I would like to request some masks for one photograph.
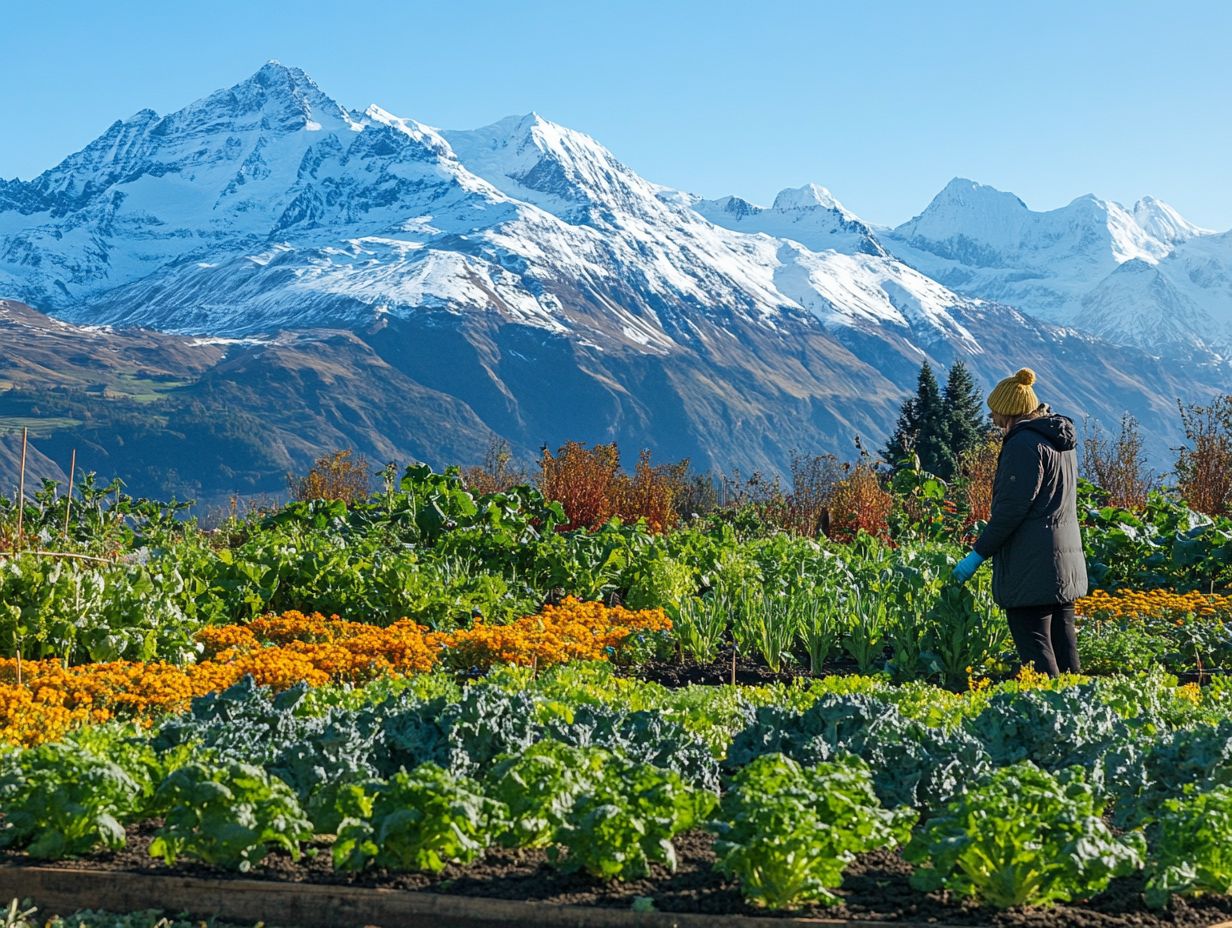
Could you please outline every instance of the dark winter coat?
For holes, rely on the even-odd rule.
[[[1014,424],[1004,439],[994,480],[990,521],[973,549],[982,556],[993,560],[993,597],[1003,609],[1071,602],[1088,592],[1088,579],[1076,508],[1077,472],[1075,427],[1071,419],[1050,413]]]

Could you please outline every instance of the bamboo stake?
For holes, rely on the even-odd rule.
[[[33,556],[68,558],[84,560],[101,563],[112,563],[115,558],[106,558],[70,552],[58,552],[43,550],[30,550],[22,553]]]
[[[19,484],[17,500],[18,511],[17,516],[17,529],[15,545],[20,547],[23,536],[25,475],[27,454],[28,428],[22,427],[22,443],[19,476]]]
[[[67,539],[68,534],[73,490],[75,475],[75,467],[76,451],[74,447],[72,450],[66,502],[66,510],[64,522],[64,534]]]

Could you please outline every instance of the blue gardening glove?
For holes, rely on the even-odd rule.
[[[960,584],[964,584],[971,579],[977,568],[983,563],[984,558],[973,550],[954,566],[951,576],[952,579]]]

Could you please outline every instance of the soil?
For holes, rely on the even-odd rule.
[[[679,865],[674,873],[656,864],[648,878],[622,883],[601,881],[583,874],[564,874],[551,867],[543,850],[494,850],[478,862],[466,866],[450,865],[440,875],[408,874],[374,870],[355,875],[334,873],[328,842],[314,842],[297,863],[283,852],[272,853],[256,871],[240,875],[246,879],[377,887],[468,896],[628,909],[638,897],[649,897],[658,911],[711,914],[814,915],[836,918],[895,920],[1004,928],[1201,928],[1232,918],[1232,896],[1174,900],[1172,907],[1160,913],[1147,909],[1141,899],[1141,877],[1116,880],[1108,890],[1091,899],[1069,905],[996,911],[955,899],[944,893],[922,893],[909,886],[911,867],[898,852],[878,851],[860,856],[847,870],[839,905],[779,913],[757,909],[744,901],[735,883],[714,872],[713,836],[694,830],[675,839]],[[130,827],[126,849],[48,864],[17,853],[0,853],[0,863],[169,874],[224,880],[237,875],[185,859],[170,867],[149,856],[148,849],[156,824]]]
[[[643,661],[633,666],[617,666],[616,674],[660,684],[669,688],[679,688],[691,685],[720,685],[732,683],[732,653],[730,647],[722,650],[714,661],[702,664],[693,658]],[[778,672],[772,671],[759,656],[737,656],[734,682],[743,685],[788,684],[796,680],[806,681],[835,675],[848,676],[860,673],[854,660],[844,655],[827,660],[822,671],[814,674],[806,666],[788,665]],[[1176,675],[1180,684],[1195,683],[1205,687],[1216,679],[1232,676],[1232,671],[1215,668],[1202,671],[1188,671],[1165,667],[1167,671]],[[1011,678],[1017,671],[1015,666],[1014,672],[991,677],[995,682]]]
[[[729,647],[723,650],[713,662],[703,664],[694,659],[642,662],[633,667],[618,668],[617,673],[674,688],[692,685],[719,685],[732,683],[732,653]],[[760,658],[739,656],[736,662],[735,683],[745,685],[761,685],[773,683],[789,683],[796,679],[807,680],[832,675],[850,675],[858,672],[855,662],[846,658],[838,658],[827,662],[822,672],[814,674],[806,668],[788,666],[778,672],[772,671]]]

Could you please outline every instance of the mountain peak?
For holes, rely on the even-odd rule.
[[[249,77],[227,89],[220,90],[192,104],[170,117],[182,129],[215,127],[219,119],[241,119],[258,115],[265,126],[286,131],[352,127],[355,120],[343,106],[324,93],[314,80],[301,69],[285,65],[276,60],[270,60]]]
[[[1131,211],[1135,220],[1146,233],[1163,242],[1173,244],[1203,235],[1212,234],[1211,231],[1198,226],[1185,219],[1175,208],[1153,196],[1148,195],[1137,201]]]
[[[967,209],[976,208],[995,208],[1017,210],[1028,210],[1027,205],[1015,194],[962,177],[955,177],[940,191],[929,206],[930,211],[936,206],[951,205]]]
[[[665,207],[655,188],[618,161],[602,144],[583,132],[554,123],[534,111],[521,116],[509,116],[490,125],[472,130],[446,130],[441,133],[466,168],[505,192],[562,215],[576,209],[657,213]]]
[[[772,208],[776,210],[803,209],[819,207],[847,212],[840,202],[823,186],[811,182],[797,188],[788,188],[783,190],[776,196]]]

